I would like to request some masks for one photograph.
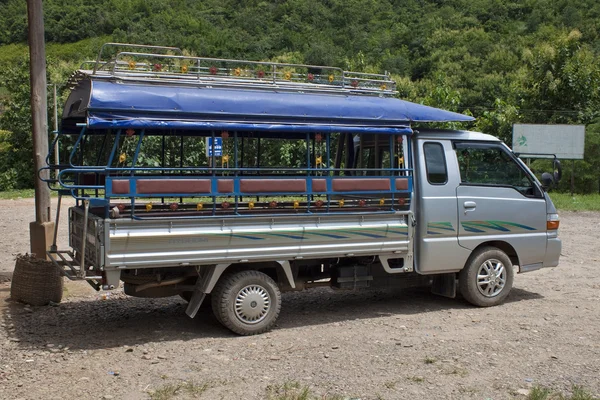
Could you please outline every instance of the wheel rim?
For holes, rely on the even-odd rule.
[[[477,286],[480,293],[486,297],[495,297],[501,293],[505,286],[507,275],[506,269],[503,263],[496,259],[490,259],[482,263],[478,270],[477,279]]]
[[[236,296],[235,301],[235,308],[234,306],[236,317],[242,322],[248,324],[255,324],[261,322],[267,315],[270,309],[271,301],[269,294],[266,289],[261,286],[255,285],[248,285],[240,290]]]

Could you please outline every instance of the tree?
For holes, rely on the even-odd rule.
[[[0,85],[6,89],[10,95],[1,102],[4,110],[0,120],[0,129],[6,132],[0,137],[0,190],[27,188],[33,187],[33,176],[31,122],[29,73],[28,62],[22,60],[17,64],[0,72]]]

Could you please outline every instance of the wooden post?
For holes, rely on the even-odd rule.
[[[30,73],[31,95],[32,123],[33,152],[34,168],[36,174],[34,182],[35,188],[35,221],[30,224],[31,252],[35,254],[40,258],[44,258],[52,242],[52,236],[54,224],[50,222],[51,216],[50,190],[47,184],[36,177],[38,170],[45,166],[45,160],[48,153],[47,90],[43,11],[42,0],[27,0],[27,6],[29,30],[28,34],[30,53]],[[43,178],[49,178],[49,171],[45,170],[39,175]]]
[[[572,160],[571,177],[571,196],[572,198],[574,194],[575,184],[575,177],[574,173],[575,169],[575,160]]]

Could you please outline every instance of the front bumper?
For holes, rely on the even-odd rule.
[[[561,240],[557,237],[552,238],[547,238],[547,244],[546,253],[543,264],[543,267],[555,267],[558,265],[561,252],[562,245]]]

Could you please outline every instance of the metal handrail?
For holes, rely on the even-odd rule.
[[[94,64],[91,74],[100,77],[106,76],[157,82],[196,84],[200,81],[224,84],[272,86],[308,90],[336,89],[345,92],[350,91],[356,93],[386,95],[396,95],[395,83],[387,72],[383,74],[347,71],[341,68],[329,66],[232,59],[186,56],[179,48],[173,47],[139,45],[118,43],[108,43],[103,45]],[[163,54],[147,52],[119,51],[114,58],[108,61],[101,60],[102,54],[107,46],[116,46],[146,49],[158,49],[179,54]],[[143,62],[127,61],[127,59],[149,58],[189,63],[189,70],[187,64],[178,71],[168,68],[154,68],[157,64]],[[221,72],[201,64],[215,65],[225,64],[238,65],[238,67],[223,67]],[[265,67],[260,70],[247,69],[248,65],[254,68]],[[299,73],[294,69],[304,69],[307,73]]]
[[[177,47],[173,47],[150,45],[130,44],[124,43],[111,42],[107,43],[104,43],[101,47],[98,54],[96,61],[96,65],[94,66],[93,73],[95,74],[97,70],[97,65],[106,63],[101,61],[102,54],[106,47],[114,46],[115,47],[122,47],[141,48],[162,50],[175,51],[182,55],[184,54],[181,49]]]

